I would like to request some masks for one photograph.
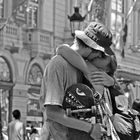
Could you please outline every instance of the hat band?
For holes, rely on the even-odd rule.
[[[94,41],[92,41],[91,47],[96,50],[97,50],[101,51],[105,53],[105,49],[101,46],[99,45]],[[94,47],[93,48],[93,46],[94,46]]]
[[[89,44],[90,47],[92,47],[93,49],[95,49],[95,50],[99,50],[99,51],[105,52],[105,49],[101,46],[97,44],[95,40],[97,40],[97,37],[95,35],[92,34],[92,36],[90,32],[85,32],[85,34],[89,39],[87,39],[85,40],[84,38],[83,41],[86,42],[86,44]],[[90,40],[89,40],[90,39]]]
[[[96,34],[95,36],[94,34],[87,31],[85,31],[85,33],[88,37],[96,42],[97,42],[98,38],[97,40]]]

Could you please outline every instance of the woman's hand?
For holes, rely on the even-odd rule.
[[[90,78],[92,83],[94,83],[96,85],[101,85],[109,87],[114,85],[114,78],[110,76],[106,73],[102,71],[97,71],[95,72],[91,72]]]

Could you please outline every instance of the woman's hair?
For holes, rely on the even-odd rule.
[[[111,76],[113,76],[117,68],[117,63],[116,59],[114,55],[110,56],[111,60],[109,64],[110,71],[107,73]]]
[[[132,105],[132,109],[136,110],[136,111],[140,112],[140,98],[138,98],[134,100]]]

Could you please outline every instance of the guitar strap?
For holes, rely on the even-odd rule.
[[[84,84],[85,84],[90,87],[93,91],[93,97],[97,97],[96,93],[97,94],[100,94],[98,98],[100,99],[98,100],[103,100],[102,104],[103,103],[104,104],[103,107],[101,103],[101,106],[102,110],[103,108],[102,113],[101,115],[105,114],[103,113],[106,112],[104,121],[106,121],[106,125],[108,126],[108,135],[111,135],[111,140],[120,140],[120,139],[116,131],[110,118],[111,117],[113,113],[112,102],[110,94],[109,89],[104,87],[104,91],[102,96],[99,92],[96,92],[90,81],[84,76]],[[106,140],[109,138],[102,138]]]
[[[113,111],[112,104],[112,103],[109,90],[106,88],[104,88],[104,91],[103,96],[105,97],[103,97],[109,108],[111,114],[110,114],[111,116]]]
[[[117,133],[111,120],[111,116],[113,115],[112,103],[109,91],[107,88],[104,88],[104,92],[103,97],[104,95],[103,99],[104,97],[104,104],[106,115],[105,116],[104,123],[106,124],[107,128],[107,132],[108,136],[111,136],[111,140],[120,140],[120,139]]]

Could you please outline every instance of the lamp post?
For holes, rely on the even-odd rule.
[[[73,12],[72,16],[69,16],[68,14],[68,18],[70,21],[71,34],[74,38],[75,34],[75,30],[79,30],[81,26],[81,24],[84,20],[86,16],[86,14],[83,18],[79,12],[79,7],[74,7],[74,14]]]

